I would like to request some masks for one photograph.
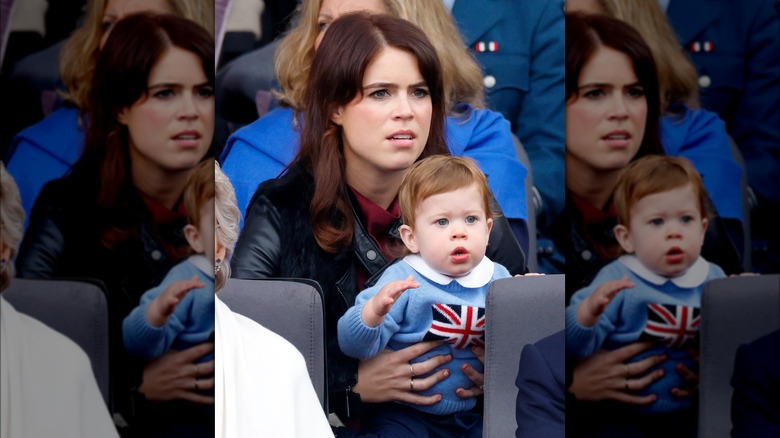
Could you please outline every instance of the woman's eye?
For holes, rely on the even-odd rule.
[[[594,99],[602,97],[605,95],[604,91],[600,89],[593,89],[583,93],[583,97],[589,98],[590,99]]]
[[[428,90],[423,88],[418,88],[413,91],[412,94],[415,97],[422,98],[426,97],[430,94]]]
[[[644,97],[645,95],[644,89],[640,87],[632,87],[627,92],[629,96],[634,97]]]
[[[436,222],[436,224],[440,226],[444,226],[448,225],[449,221],[446,219],[438,219]]]
[[[325,30],[329,27],[330,23],[325,21],[320,21],[322,22],[318,22],[318,27],[320,31],[321,32]]]
[[[173,90],[169,89],[163,89],[156,91],[153,95],[154,97],[161,98],[168,98],[173,96],[174,94]]]
[[[197,90],[197,95],[201,97],[208,98],[213,97],[215,92],[213,88],[209,86],[210,87],[204,87]]]
[[[382,98],[389,97],[390,93],[386,90],[382,89],[381,90],[377,90],[371,93],[370,94],[371,97],[378,98]]]
[[[110,21],[103,21],[101,24],[101,29],[103,34],[108,33],[106,32],[110,31],[114,24],[114,22]]]
[[[472,224],[477,222],[478,220],[479,219],[475,216],[469,216],[465,218],[465,222],[468,224]]]

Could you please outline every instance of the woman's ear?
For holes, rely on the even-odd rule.
[[[125,125],[127,124],[127,120],[126,122],[127,116],[128,108],[122,108],[116,117],[117,120],[120,124]]]
[[[332,114],[331,119],[332,122],[339,126],[343,125],[342,124],[342,107],[340,107]]]
[[[419,248],[417,244],[413,229],[409,225],[403,224],[399,229],[400,234],[403,241],[407,248],[413,253],[419,253]]]
[[[623,225],[615,225],[614,232],[616,239],[625,252],[630,254],[634,252],[633,244],[631,236],[629,231],[627,227]]]

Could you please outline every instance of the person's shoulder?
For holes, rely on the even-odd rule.
[[[259,185],[257,190],[250,204],[255,202],[259,198],[265,198],[273,203],[277,205],[287,204],[295,206],[300,206],[299,204],[310,197],[314,187],[314,182],[312,177],[299,164],[293,164],[284,175],[265,181]],[[308,202],[305,206],[308,208]]]
[[[244,126],[231,135],[231,138],[240,138],[254,145],[254,142],[266,136],[271,132],[277,134],[289,132],[291,136],[294,133],[293,122],[294,113],[292,109],[283,107],[278,107],[269,112],[248,125]],[[271,138],[272,142],[278,142],[277,138]]]
[[[83,367],[90,367],[90,362],[88,356],[81,347],[77,345],[74,341],[37,319],[17,311],[14,309],[18,316],[20,324],[23,328],[23,333],[17,333],[13,336],[24,336],[28,341],[29,351],[42,360],[47,360],[51,363],[60,363],[69,366],[71,371],[76,371]],[[8,311],[5,307],[3,310]]]
[[[27,127],[18,133],[12,142],[27,141],[59,157],[59,156],[72,151],[62,151],[63,145],[72,146],[76,141],[81,141],[84,135],[84,131],[79,128],[79,110],[73,107],[61,107],[36,123]]]

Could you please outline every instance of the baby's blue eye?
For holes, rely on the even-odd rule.
[[[465,222],[468,224],[472,224],[477,222],[478,220],[478,218],[477,217],[472,215],[465,218]]]
[[[686,224],[692,222],[693,222],[694,219],[693,216],[687,215],[685,215],[681,217],[681,222]]]
[[[657,218],[649,221],[650,224],[657,226],[663,225],[664,222],[663,219]]]
[[[437,225],[444,226],[448,225],[449,221],[446,219],[439,219],[436,221]]]

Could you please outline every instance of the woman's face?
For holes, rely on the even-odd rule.
[[[145,172],[171,172],[191,169],[204,157],[212,141],[214,121],[214,91],[204,72],[201,59],[191,52],[172,46],[164,52],[149,74],[147,93],[131,106],[122,110],[117,121],[127,126],[129,134],[130,157],[134,170]]]
[[[387,14],[389,13],[383,0],[323,0],[321,4],[318,20],[320,30],[315,42],[315,50],[318,48],[330,23],[345,14],[358,11],[363,11],[376,14]]]
[[[647,114],[647,103],[643,87],[639,84],[630,59],[626,54],[604,46],[597,49],[582,69],[578,82],[578,90],[566,103],[566,171],[584,171],[595,172],[621,169],[630,162],[637,152],[644,136]]]
[[[359,93],[353,101],[342,107],[332,117],[332,121],[341,126],[345,158],[348,174],[368,176],[380,176],[387,173],[405,170],[415,162],[422,152],[427,141],[430,129],[432,113],[432,102],[427,85],[419,70],[417,60],[412,54],[393,47],[385,47],[367,68],[362,81],[362,97]]]
[[[108,0],[102,17],[101,36],[99,47],[102,50],[113,26],[121,19],[131,14],[143,12],[170,13],[174,12],[167,0]]]

